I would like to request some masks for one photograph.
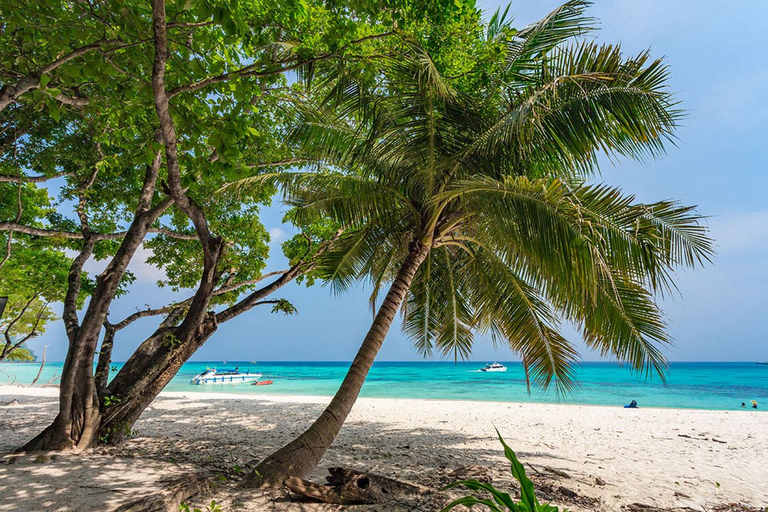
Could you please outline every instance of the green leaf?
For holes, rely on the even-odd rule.
[[[505,456],[509,461],[511,465],[511,471],[513,476],[519,483],[521,487],[521,502],[529,511],[534,512],[538,511],[541,506],[536,497],[533,483],[527,477],[523,466],[517,458],[514,452],[505,442],[497,428],[496,430],[498,437],[504,448]]]
[[[493,512],[504,512],[504,510],[500,508],[490,499],[481,499],[474,496],[466,496],[455,500],[441,510],[441,512],[446,512],[460,505],[470,508],[476,505],[484,505]],[[518,508],[508,509],[514,511],[520,510]]]
[[[61,117],[61,113],[58,104],[54,101],[49,101],[48,104],[48,110],[49,114],[54,120],[58,122],[59,121]]]

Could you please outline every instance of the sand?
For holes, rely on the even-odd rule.
[[[707,510],[719,504],[738,502],[762,507],[768,505],[768,413],[750,410],[716,411],[564,405],[360,398],[336,442],[328,452],[312,478],[321,481],[327,467],[340,466],[375,472],[438,489],[454,478],[450,472],[464,465],[483,465],[498,486],[512,488],[494,428],[495,424],[537,482],[552,490],[563,487],[580,495],[571,501],[554,491],[555,503],[573,510],[618,510],[631,503]],[[83,453],[64,453],[45,463],[34,462],[36,455],[23,456],[10,466],[10,455],[0,462],[0,510],[110,510],[137,497],[157,491],[170,479],[207,469],[237,479],[249,462],[263,457],[299,433],[322,409],[329,398],[320,397],[163,393],[136,425],[135,436],[119,447],[91,449]],[[16,399],[20,404],[0,407],[0,453],[9,453],[46,426],[55,415],[57,388],[36,389],[1,386],[0,404]],[[226,510],[338,510],[335,506],[301,504],[286,492],[236,491],[232,485],[224,484],[196,500],[199,504],[214,499]],[[435,510],[453,495],[436,495],[422,510]],[[391,504],[374,510],[407,510],[410,506]]]

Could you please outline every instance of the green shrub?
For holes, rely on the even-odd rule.
[[[500,433],[496,430],[498,437],[504,448],[506,458],[510,461],[512,476],[519,482],[521,498],[519,502],[515,502],[510,494],[500,491],[491,485],[472,479],[462,480],[449,484],[445,489],[461,486],[467,487],[475,493],[455,500],[445,507],[441,512],[446,512],[459,505],[470,507],[477,505],[483,505],[492,511],[497,512],[511,511],[516,512],[558,512],[559,508],[546,504],[541,504],[536,497],[533,484],[527,477],[523,466],[517,458],[514,452],[505,442]],[[482,498],[478,491],[484,491],[491,495],[492,499]]]

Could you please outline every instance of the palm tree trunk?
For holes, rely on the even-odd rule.
[[[409,253],[392,284],[339,389],[328,406],[314,423],[300,436],[259,463],[242,485],[246,487],[281,484],[287,477],[293,476],[304,477],[315,468],[340,431],[357,398],[369,371],[417,271],[429,252],[429,247],[418,242],[413,244]]]

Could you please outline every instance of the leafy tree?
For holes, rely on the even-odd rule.
[[[489,332],[519,353],[530,378],[545,388],[554,382],[560,391],[570,388],[576,350],[558,331],[562,318],[579,325],[588,344],[603,354],[610,354],[636,370],[663,373],[666,361],[659,347],[670,342],[654,294],[670,289],[672,269],[707,261],[713,247],[693,208],[666,201],[643,205],[614,187],[586,182],[596,174],[598,153],[641,160],[661,154],[679,118],[676,102],[667,90],[667,68],[646,53],[623,57],[619,47],[572,41],[592,26],[582,1],[570,1],[533,26],[517,31],[498,20],[485,32],[490,45],[503,42],[503,67],[490,76],[480,67],[462,76],[408,40],[375,80],[347,74],[336,78],[326,108],[297,107],[300,123],[292,138],[326,167],[323,172],[278,172],[244,181],[242,186],[279,185],[303,222],[328,217],[345,229],[338,243],[321,258],[318,270],[341,291],[360,278],[372,281],[375,318],[336,395],[318,419],[296,439],[257,464],[248,484],[275,483],[310,472],[336,437],[350,411],[400,306],[406,331],[419,351],[468,356],[476,332]],[[389,288],[378,305],[378,290],[389,281]]]
[[[300,224],[305,232],[284,246],[292,267],[279,273],[278,279],[252,291],[233,304],[242,284],[252,287],[263,278],[247,274],[242,263],[256,263],[252,253],[242,258],[232,258],[238,247],[257,233],[252,225],[243,225],[242,203],[249,197],[238,196],[232,204],[239,226],[230,238],[226,231],[232,228],[231,218],[226,223],[211,216],[211,211],[201,207],[204,199],[181,189],[185,182],[174,177],[183,175],[189,153],[177,148],[191,132],[216,121],[212,120],[191,125],[186,118],[171,115],[170,101],[181,88],[168,89],[169,79],[165,48],[174,41],[168,37],[166,3],[157,0],[153,5],[155,60],[152,76],[152,90],[163,137],[169,180],[169,190],[181,212],[190,219],[203,248],[192,261],[174,249],[172,253],[156,250],[152,260],[161,263],[165,257],[173,276],[191,283],[187,266],[194,261],[198,264],[199,285],[195,295],[180,303],[155,310],[169,315],[126,363],[110,384],[104,389],[114,331],[149,311],[138,313],[115,325],[106,325],[106,351],[103,344],[97,372],[97,385],[101,396],[117,396],[122,399],[103,413],[100,438],[116,443],[188,358],[215,332],[217,326],[259,305],[272,304],[272,310],[291,314],[295,309],[286,300],[265,298],[287,283],[306,277],[311,284],[317,260],[339,236],[338,230],[323,220]],[[369,74],[389,46],[387,39],[393,32],[427,26],[425,16],[433,22],[430,29],[476,22],[476,12],[455,1],[448,9],[441,2],[424,9],[405,2],[384,10],[361,3],[355,3],[351,12],[357,12],[366,23],[354,22],[340,14],[345,10],[339,5],[302,5],[298,12],[301,32],[291,35],[292,53],[279,53],[281,66],[274,73],[297,69],[307,76],[321,62],[334,67],[352,62],[357,73]],[[262,126],[247,126],[243,133],[257,137],[263,153],[250,159],[260,163],[235,166],[254,148],[252,138],[241,142],[237,147],[231,143],[232,125],[229,119],[221,134],[224,147],[205,159],[230,163],[204,178],[220,186],[245,174],[252,174],[264,168],[302,163],[304,159],[287,146],[277,145],[267,152],[264,133],[273,132],[268,141],[281,143],[280,123],[274,119],[291,121],[286,109],[265,109],[267,119]],[[287,88],[284,78],[276,88],[289,90],[275,96],[272,103],[261,99],[265,107],[307,101],[307,93],[296,87]],[[230,84],[216,93],[219,104],[237,99],[239,89]],[[254,75],[273,81],[273,71],[256,72],[250,63],[243,77]],[[214,314],[206,312],[202,306],[207,301],[209,307],[224,303],[228,307]],[[253,107],[253,89],[246,87],[249,94],[242,97]],[[213,203],[220,207],[232,199],[218,196]],[[236,275],[221,270],[238,268]],[[211,276],[218,277],[220,284],[212,283]],[[241,119],[240,110],[235,109],[236,119]],[[204,79],[201,83],[218,83]]]
[[[0,360],[35,360],[30,352],[22,346],[32,338],[45,332],[47,325],[58,318],[48,304],[63,300],[66,289],[67,275],[70,260],[62,251],[30,244],[21,245],[18,240],[15,250],[7,254],[7,258],[0,272],[0,295],[7,296],[8,301],[0,323],[0,331],[3,337],[0,353]]]
[[[35,357],[30,350],[24,347],[17,347],[7,354],[6,358],[8,361],[19,362],[35,362]]]
[[[292,78],[296,72],[311,74],[315,65],[345,62],[362,74],[388,53],[387,39],[393,34],[427,27],[444,44],[450,37],[440,29],[476,12],[461,2],[389,2],[383,9],[379,2],[217,2],[189,0],[142,2],[109,0],[97,3],[54,1],[21,9],[0,0],[0,10],[10,13],[0,33],[0,100],[2,179],[44,196],[54,208],[4,212],[0,226],[13,252],[21,239],[75,252],[68,271],[63,316],[70,348],[61,379],[59,413],[52,425],[25,446],[26,450],[85,448],[117,431],[124,431],[198,347],[216,331],[218,325],[264,303],[290,312],[291,306],[269,295],[314,267],[314,259],[329,247],[320,234],[308,233],[288,249],[307,244],[305,255],[292,254],[292,267],[276,275],[262,275],[266,250],[266,232],[257,220],[258,206],[271,196],[269,189],[228,199],[214,198],[212,192],[235,180],[272,168],[283,169],[304,160],[284,140],[289,119],[285,105],[308,100]],[[165,284],[176,289],[195,287],[189,299],[139,311],[123,320],[109,321],[109,307],[116,296],[129,290],[132,279],[128,264],[142,245],[153,253],[150,260],[168,272]],[[115,334],[129,322],[155,315],[164,316],[154,334],[145,340],[110,384],[108,371]],[[83,267],[89,259],[106,260],[106,268],[85,291]],[[106,392],[125,398],[108,408],[103,399]],[[93,367],[102,330],[105,334],[95,375]],[[91,297],[78,315],[82,293]]]

